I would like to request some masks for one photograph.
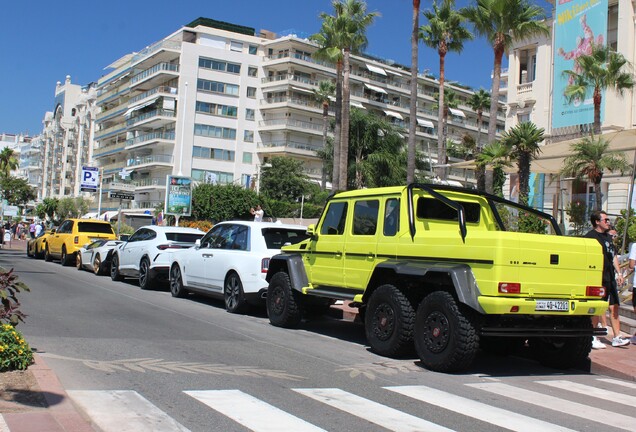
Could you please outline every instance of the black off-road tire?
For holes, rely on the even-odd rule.
[[[367,306],[365,317],[365,333],[370,346],[373,351],[383,356],[394,357],[403,356],[413,351],[413,334],[415,322],[415,311],[411,303],[405,295],[393,285],[387,284],[379,287],[373,292]]]
[[[187,294],[187,290],[183,287],[183,281],[181,271],[178,265],[174,264],[170,270],[169,281],[170,291],[172,296],[176,298],[183,298]]]
[[[575,337],[533,338],[528,341],[532,354],[542,365],[559,369],[566,369],[579,366],[587,359],[592,348],[592,336],[585,337]],[[583,317],[579,319],[572,320],[571,327],[576,328],[592,328],[591,320],[587,317]]]
[[[155,282],[154,278],[151,277],[150,270],[150,263],[148,259],[144,257],[140,262],[139,267],[139,285],[142,290],[149,290],[154,288]]]
[[[419,305],[416,316],[415,329],[415,347],[418,355],[424,366],[428,369],[440,372],[458,372],[466,369],[472,364],[479,347],[477,331],[469,316],[462,312],[462,307],[456,303],[455,299],[450,293],[443,291],[436,291],[425,297]]]
[[[45,250],[44,257],[44,258],[46,262],[50,262],[52,261],[52,257],[50,253],[48,245],[47,246]]]
[[[118,268],[119,264],[119,262],[118,255],[114,254],[111,261],[110,274],[112,280],[115,281],[121,281],[125,278],[121,275]]]
[[[296,328],[300,323],[302,318],[301,301],[301,294],[292,288],[289,276],[286,272],[280,271],[273,276],[269,284],[266,300],[267,310],[268,316],[271,324],[277,327],[290,328]]]
[[[231,272],[226,277],[224,284],[224,301],[226,310],[231,313],[237,314],[245,312],[247,305],[244,295],[242,283],[237,273]]]
[[[69,255],[66,250],[66,246],[62,246],[61,256],[61,260],[60,262],[62,266],[69,266],[72,264],[73,260],[73,254]]]

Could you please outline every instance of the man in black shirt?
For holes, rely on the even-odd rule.
[[[596,211],[591,214],[590,219],[593,229],[588,232],[585,237],[596,239],[601,245],[604,257],[602,283],[606,290],[606,294],[603,300],[609,300],[610,321],[613,333],[612,346],[616,347],[628,345],[630,341],[621,337],[619,315],[618,310],[620,303],[617,286],[617,281],[621,286],[623,283],[623,277],[620,270],[618,259],[611,235],[607,234],[611,226],[610,220],[605,212],[601,211]],[[593,341],[593,348],[598,349],[606,346],[595,337]],[[599,321],[599,316],[593,316],[593,323],[596,327]]]

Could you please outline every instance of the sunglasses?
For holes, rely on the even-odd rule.
[[[611,220],[607,218],[603,219],[601,219],[599,220],[605,222],[610,223],[611,221]]]

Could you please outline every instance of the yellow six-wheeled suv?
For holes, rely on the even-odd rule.
[[[98,239],[103,239],[116,240],[116,235],[112,227],[109,222],[92,219],[66,219],[47,240],[45,254],[45,260],[60,259],[63,266],[75,264],[76,254],[81,247]]]
[[[392,187],[342,192],[330,197],[316,226],[309,226],[310,239],[282,248],[284,252],[271,258],[268,274],[267,309],[270,321],[274,326],[293,327],[299,325],[305,310],[331,304],[335,299],[346,299],[359,308],[371,349],[382,355],[401,356],[414,345],[423,365],[435,371],[456,371],[468,368],[479,348],[503,351],[519,345],[528,346],[543,363],[558,367],[568,367],[586,358],[590,352],[592,335],[605,333],[592,327],[591,316],[605,313],[608,303],[602,300],[604,289],[601,285],[603,260],[601,248],[595,239],[563,237],[553,216],[495,196],[466,189],[430,184],[413,184],[406,187]]]

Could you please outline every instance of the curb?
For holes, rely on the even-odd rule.
[[[28,412],[8,414],[3,415],[6,424],[10,432],[34,432],[38,431],[57,432],[96,432],[88,420],[81,415],[67,394],[56,375],[41,357],[35,352],[34,357],[34,364],[29,367],[47,404],[46,411],[39,410]]]

